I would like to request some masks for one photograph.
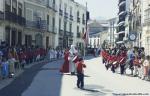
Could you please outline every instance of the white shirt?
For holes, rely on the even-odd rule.
[[[144,60],[143,65],[144,67],[145,65],[145,67],[150,65],[148,60]]]

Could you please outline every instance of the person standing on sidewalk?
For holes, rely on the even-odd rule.
[[[79,60],[77,64],[76,63],[77,73],[77,87],[83,89],[84,87],[84,73],[83,68],[86,68],[86,64],[85,66],[83,58],[79,58]]]
[[[149,60],[150,62],[150,56],[146,56],[146,57],[143,63],[144,73],[142,77],[142,80],[148,80],[148,73],[150,64]]]

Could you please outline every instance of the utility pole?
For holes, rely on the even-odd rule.
[[[87,1],[86,4],[86,16],[85,20],[86,18],[85,22],[85,26],[86,34],[85,32],[86,36],[85,39],[88,39],[87,38],[87,34],[88,36],[87,31],[87,20],[88,22],[87,17]],[[84,42],[84,57],[85,59],[86,49],[86,40]]]

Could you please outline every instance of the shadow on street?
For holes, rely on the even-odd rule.
[[[28,88],[32,83],[34,79],[34,78],[40,71],[45,70],[57,71],[57,73],[55,72],[51,72],[49,75],[50,81],[46,83],[50,85],[51,85],[53,91],[54,90],[54,92],[49,94],[51,95],[49,96],[60,96],[61,86],[61,82],[62,76],[61,74],[60,76],[58,72],[61,65],[62,60],[60,63],[60,60],[57,64],[53,64],[52,63],[56,62],[55,60],[54,62],[50,62],[51,64],[49,64],[42,62],[44,63],[41,63],[34,65],[30,68],[26,69],[25,70],[20,76],[15,78],[9,85],[0,90],[0,96],[21,96],[24,91],[28,89]],[[48,68],[41,68],[45,65],[51,65],[47,67],[50,67]],[[41,77],[43,79],[47,79],[42,77]],[[37,88],[39,91],[40,89],[39,87],[39,89]],[[52,89],[48,89],[49,91]],[[56,93],[55,91],[56,89],[57,91]],[[59,75],[57,76],[56,76],[57,74]],[[30,96],[32,95],[27,95]]]

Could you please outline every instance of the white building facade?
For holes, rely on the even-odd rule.
[[[142,17],[143,17],[142,20],[142,26],[143,24],[142,32],[142,36],[141,40],[142,46],[143,48],[144,46],[146,55],[150,55],[150,1],[148,0],[143,0],[143,4],[141,5],[143,5],[142,10],[142,14],[143,12]]]
[[[19,45],[22,44],[22,38],[25,24],[24,11],[24,5],[23,0],[0,0],[0,41],[3,42],[4,42],[9,46]]]
[[[0,0],[0,42],[5,41],[8,45],[12,46],[17,44],[29,46],[33,45],[46,48],[52,47],[51,48],[61,47],[62,48],[70,47],[71,44],[73,44],[81,47],[82,46],[84,42],[82,39],[82,35],[86,30],[86,17],[87,9],[85,6],[81,5],[73,0]]]
[[[66,47],[70,47],[71,43],[72,44],[82,47],[80,46],[83,46],[82,33],[84,33],[86,30],[86,13],[87,11],[85,6],[79,4],[73,0],[59,0],[59,14],[58,19],[59,31],[57,35],[59,35],[55,37],[58,37],[58,40],[56,40],[56,44],[59,44],[57,45],[64,48]]]

